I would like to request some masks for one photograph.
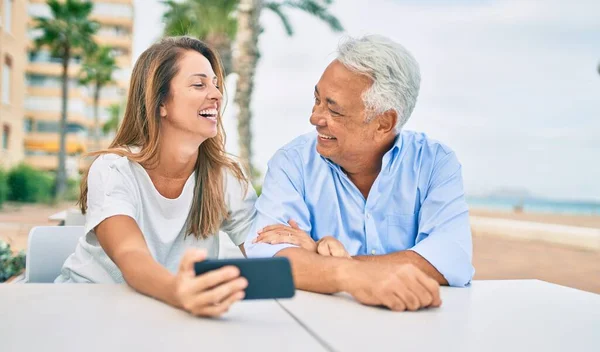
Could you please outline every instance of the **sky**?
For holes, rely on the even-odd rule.
[[[314,86],[325,68],[335,57],[335,50],[342,37],[381,34],[399,42],[415,56],[420,65],[422,80],[417,105],[405,129],[421,131],[453,148],[462,164],[466,191],[470,195],[481,195],[501,190],[522,191],[540,197],[569,200],[600,201],[600,76],[597,71],[600,60],[600,1],[529,0],[479,1],[457,0],[336,0],[331,10],[340,20],[346,31],[336,34],[318,20],[294,10],[288,12],[296,34],[292,37],[286,36],[279,19],[267,10],[261,16],[261,23],[265,30],[258,41],[261,57],[257,69],[253,102],[254,164],[264,172],[267,162],[276,150],[300,134],[314,130],[308,121],[312,107]],[[134,59],[162,35],[161,17],[164,9],[158,0],[135,0]],[[237,133],[233,100],[235,76],[231,74],[227,83],[230,101],[224,115],[228,151],[237,154]]]

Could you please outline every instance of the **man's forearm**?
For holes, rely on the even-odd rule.
[[[409,263],[414,265],[426,274],[435,280],[441,285],[448,285],[447,281],[444,277],[435,267],[419,254],[410,250],[406,250],[383,255],[376,255],[354,256],[354,259],[362,261],[370,261],[383,263],[400,264],[405,264]]]
[[[285,248],[277,253],[275,256],[282,256],[286,257],[290,260],[296,288],[308,291],[322,293],[334,293],[344,291],[345,284],[347,281],[348,274],[351,270],[351,266],[355,263],[350,259],[329,257],[325,257],[301,248]]]

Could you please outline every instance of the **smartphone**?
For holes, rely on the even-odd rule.
[[[206,260],[194,263],[195,275],[200,275],[220,268],[226,266],[236,266],[240,271],[240,275],[246,278],[248,282],[248,286],[245,290],[245,295],[244,300],[287,298],[293,297],[295,293],[295,289],[290,264],[288,259],[284,257],[273,257],[269,258],[233,259]]]

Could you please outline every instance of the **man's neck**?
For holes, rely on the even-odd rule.
[[[383,156],[394,146],[394,139],[380,148],[372,151],[371,153],[358,156],[344,163],[347,167],[340,165],[353,184],[358,188],[365,199],[367,198],[371,188],[378,176],[381,170]]]

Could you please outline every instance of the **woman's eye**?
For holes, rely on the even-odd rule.
[[[205,85],[201,84],[194,84],[191,86],[198,87],[202,87]]]

